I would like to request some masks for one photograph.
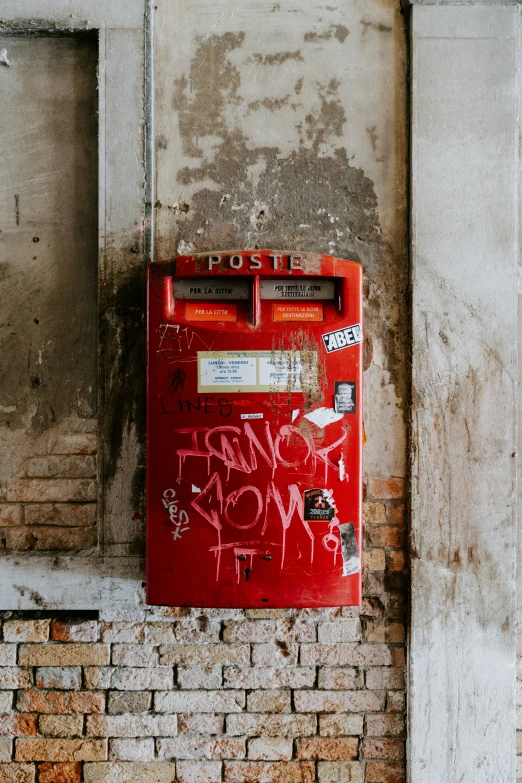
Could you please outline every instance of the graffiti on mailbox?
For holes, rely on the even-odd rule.
[[[308,522],[311,517],[305,511],[302,492],[297,483],[286,484],[282,488],[277,481],[279,471],[297,468],[306,475],[315,476],[317,468],[324,468],[324,481],[327,482],[331,470],[340,478],[340,460],[333,462],[333,452],[340,449],[347,436],[346,432],[329,443],[318,445],[310,435],[302,432],[298,427],[287,424],[281,426],[274,432],[269,422],[255,431],[249,422],[244,422],[242,427],[226,425],[211,428],[199,427],[175,429],[177,438],[187,438],[186,444],[176,449],[178,460],[178,478],[187,480],[194,468],[184,470],[188,458],[202,460],[208,481],[191,503],[192,509],[215,529],[217,541],[211,550],[216,556],[216,580],[219,576],[222,553],[230,550],[235,557],[263,553],[263,547],[281,547],[280,567],[284,568],[287,530],[294,519],[303,527],[310,541],[309,556],[311,564],[314,559],[315,536]],[[333,515],[335,505],[331,491],[322,490],[322,497],[326,499],[332,512],[326,516],[331,522],[328,532],[322,539],[323,548],[332,553],[335,565],[341,546],[337,517]],[[260,489],[256,480],[230,491],[226,488],[232,474],[254,475],[260,466],[271,469],[271,479]],[[280,542],[268,539],[267,532],[271,507],[280,523],[282,538]],[[260,528],[254,540],[245,540],[234,533],[232,541],[226,540],[226,532],[251,530],[259,524]]]
[[[172,489],[166,489],[163,493],[162,501],[169,514],[169,520],[174,526],[172,533],[174,541],[182,537],[181,533],[188,531],[190,528],[189,522],[190,522],[187,512],[183,509],[178,509],[178,505],[179,501],[176,497],[176,491]]]

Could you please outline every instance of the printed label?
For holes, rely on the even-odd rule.
[[[323,321],[323,304],[313,305],[273,304],[273,320],[277,322],[292,321],[305,321],[318,322]]]
[[[301,299],[316,299],[330,300],[335,298],[335,284],[333,280],[310,279],[308,280],[285,280],[281,279],[277,280],[260,280],[260,299],[288,299],[292,300]]]
[[[343,349],[362,342],[362,333],[361,324],[357,324],[322,335],[326,350],[328,353]]]
[[[334,407],[336,413],[356,413],[356,382],[336,381],[335,384]]]
[[[216,351],[214,356],[210,351],[210,357],[202,357],[198,352],[198,392],[213,390],[237,391],[256,385],[257,377],[257,366],[256,359],[245,356],[238,353],[223,357]]]
[[[302,361],[300,351],[224,351],[208,352],[198,352],[198,393],[209,393],[222,391],[227,393],[254,392],[299,392],[304,388],[316,391],[318,382],[318,352],[306,351],[306,361]]]
[[[237,321],[237,306],[232,304],[220,305],[209,305],[203,304],[187,303],[185,307],[185,316],[187,320],[192,321]]]
[[[173,293],[175,299],[210,300],[245,300],[250,298],[250,286],[248,281],[235,279],[219,280],[219,281],[196,279],[183,279],[173,278]]]
[[[333,519],[336,512],[335,503],[332,491],[324,489],[315,488],[304,491],[304,519],[307,521],[329,521]]]
[[[245,413],[240,416],[242,420],[259,419],[263,419],[264,415],[263,413]]]

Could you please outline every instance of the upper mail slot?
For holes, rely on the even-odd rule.
[[[175,299],[212,300],[245,300],[250,299],[250,284],[248,280],[244,280],[231,278],[222,278],[217,280],[199,279],[173,279],[173,293]]]
[[[335,284],[334,280],[329,280],[313,278],[307,279],[290,279],[286,278],[282,279],[260,280],[260,299],[283,300],[333,300],[335,297]]]

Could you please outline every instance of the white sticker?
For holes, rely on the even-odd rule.
[[[198,351],[198,393],[212,393],[221,391],[225,393],[261,392],[276,393],[311,391],[315,391],[318,386],[318,355],[316,351],[306,351],[303,359],[299,351],[268,351]]]
[[[305,414],[305,418],[312,422],[321,429],[325,427],[329,424],[333,423],[343,418],[343,413],[336,413],[333,408],[320,407],[308,414]]]
[[[292,391],[301,391],[301,384],[300,380],[302,368],[300,356],[289,358],[286,352],[281,352],[272,356],[262,357],[259,358],[259,383],[261,386],[280,387],[288,388]]]
[[[362,334],[361,323],[331,332],[322,335],[326,350],[329,353],[349,347],[362,342]]]
[[[252,386],[256,386],[256,360],[253,358],[238,356],[234,356],[230,358],[219,357],[205,358],[200,358],[199,363],[199,382],[202,387]]]
[[[264,415],[263,413],[244,413],[246,414],[241,414],[241,418],[242,420],[251,419],[263,419]]]

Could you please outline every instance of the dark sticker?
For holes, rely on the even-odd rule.
[[[329,353],[349,347],[362,342],[362,334],[361,323],[328,333],[322,335],[326,350]]]
[[[339,381],[335,381],[334,409],[336,413],[356,413],[356,382]]]
[[[343,576],[351,575],[360,572],[361,568],[361,561],[355,533],[354,523],[347,523],[339,524],[341,542],[343,565]]]
[[[304,491],[304,519],[307,521],[329,521],[333,519],[336,513],[335,504],[332,491],[324,489],[315,488]]]

